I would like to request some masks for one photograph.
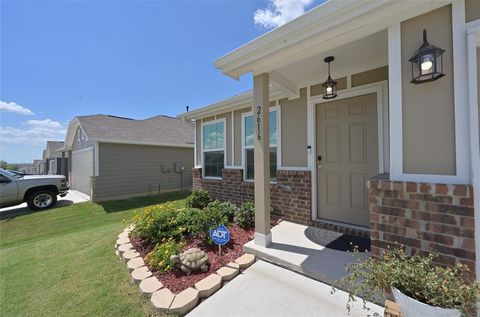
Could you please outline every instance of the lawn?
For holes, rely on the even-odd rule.
[[[154,313],[147,299],[140,294],[136,285],[132,283],[124,265],[120,265],[114,253],[114,244],[118,234],[127,226],[121,221],[129,220],[134,212],[146,206],[168,201],[182,203],[186,193],[171,193],[158,197],[138,198],[97,204],[89,202],[2,219],[0,225],[0,309],[2,316],[150,316]]]

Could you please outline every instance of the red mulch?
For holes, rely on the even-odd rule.
[[[228,228],[230,232],[230,242],[222,247],[222,256],[218,256],[218,245],[205,245],[201,240],[190,237],[186,237],[186,244],[182,251],[186,250],[193,247],[199,248],[207,253],[210,261],[210,267],[208,272],[197,271],[188,276],[178,268],[175,268],[166,272],[159,272],[149,266],[149,268],[156,277],[161,281],[163,285],[171,291],[176,294],[190,287],[210,274],[215,272],[223,266],[234,260],[243,254],[243,245],[254,238],[254,229],[244,229],[235,225]],[[155,247],[151,242],[132,237],[130,239],[133,246],[140,254],[144,258]]]

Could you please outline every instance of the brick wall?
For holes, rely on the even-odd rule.
[[[311,173],[308,171],[291,171],[277,170],[277,182],[271,185],[271,198],[272,216],[281,218],[285,220],[307,225],[311,225]],[[201,168],[193,168],[193,189],[198,190],[202,189],[209,192],[210,197],[223,201],[230,201],[238,206],[247,201],[254,201],[254,183],[250,181],[243,181],[243,169],[223,169],[222,174],[222,179],[212,179],[202,178],[202,173]]]
[[[386,179],[373,179],[368,182],[370,203],[372,254],[378,256],[389,246],[393,246],[397,243],[404,245],[409,253],[424,253],[435,251],[439,253],[438,263],[446,265],[467,264],[473,272],[475,264],[474,219],[473,196],[473,188],[469,185],[454,185],[390,181]]]

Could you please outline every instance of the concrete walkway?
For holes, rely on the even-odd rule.
[[[54,208],[62,207],[71,205],[71,204],[83,202],[90,201],[90,197],[80,192],[74,190],[70,190],[68,194],[64,198],[57,196],[58,200]],[[33,212],[28,207],[26,203],[22,203],[22,204],[10,207],[2,208],[0,210],[0,219],[2,219],[14,216]]]
[[[331,286],[269,263],[262,261],[257,261],[254,265],[238,276],[209,298],[202,303],[188,315],[192,317],[215,316],[299,316],[345,317],[349,314],[346,309],[348,294],[342,291],[331,294]],[[362,310],[362,301],[356,301],[350,315],[351,317],[378,316],[383,316],[383,308],[373,304],[369,304],[370,311]]]

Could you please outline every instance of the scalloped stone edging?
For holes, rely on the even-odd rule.
[[[115,244],[115,252],[118,258],[124,262],[133,280],[139,284],[139,289],[142,294],[150,298],[150,302],[158,312],[166,312],[181,315],[185,315],[198,305],[201,299],[211,296],[223,286],[225,282],[232,280],[236,276],[255,262],[255,255],[245,253],[234,261],[229,263],[198,282],[192,287],[190,287],[175,295],[157,279],[148,268],[138,252],[134,249],[130,242],[129,233],[135,228],[131,224],[120,233]]]

